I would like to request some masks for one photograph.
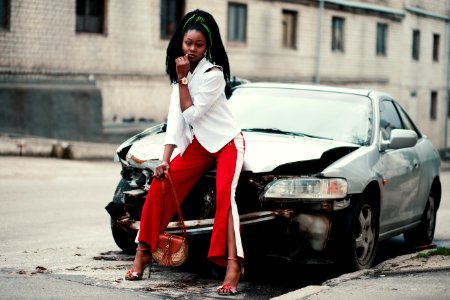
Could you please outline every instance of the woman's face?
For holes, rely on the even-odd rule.
[[[207,42],[205,37],[199,30],[191,29],[186,32],[183,38],[182,48],[184,55],[188,55],[188,60],[192,63],[196,63],[202,59],[205,55],[207,48]]]

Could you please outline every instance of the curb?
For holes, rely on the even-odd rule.
[[[271,300],[296,300],[301,299],[308,296],[316,294],[324,290],[330,289],[332,287],[328,286],[319,286],[311,285],[298,290],[294,291],[288,293],[277,297],[271,298]]]
[[[326,282],[320,286],[313,285],[302,288],[277,297],[271,298],[271,300],[296,300],[305,298],[310,296],[319,294],[324,291],[329,290],[341,283],[357,279],[383,277],[387,275],[400,275],[408,275],[422,273],[430,273],[444,271],[449,271],[450,267],[438,267],[434,268],[419,268],[400,271],[393,271],[385,272],[378,274],[373,270],[368,274],[361,276],[355,276],[331,285],[327,285]],[[361,274],[359,271],[355,273]]]
[[[423,266],[421,267],[412,267],[401,270],[388,270],[392,267],[396,267],[401,263],[413,259],[418,253],[430,251],[427,249],[416,253],[405,254],[405,255],[387,260],[377,265],[370,269],[362,270],[351,273],[342,274],[341,276],[325,281],[321,286],[312,285],[299,289],[277,297],[271,298],[271,300],[290,300],[299,299],[316,294],[334,287],[342,283],[358,279],[368,278],[383,277],[387,275],[404,275],[422,273],[430,273],[450,270],[450,264],[446,266],[432,267]]]
[[[411,273],[417,273],[432,272],[450,270],[450,264],[445,266],[433,267],[421,266],[423,267],[406,267],[402,270],[394,270],[390,269],[398,266],[402,263],[414,259],[420,253],[424,253],[429,251],[432,249],[426,249],[418,252],[406,254],[401,256],[390,259],[380,263],[372,268],[364,270],[356,271],[352,273],[344,274],[336,278],[331,279],[324,282],[323,285],[332,287],[344,282],[365,277],[377,276],[382,275],[399,275]]]
[[[387,270],[380,273],[376,272],[370,274],[369,276],[391,275],[398,275],[413,274],[422,273],[435,272],[448,271],[450,270],[450,266],[447,266],[443,267],[438,267],[418,268],[413,268],[402,270],[397,270],[391,271]]]
[[[15,137],[0,135],[0,155],[9,156],[34,156],[51,157],[73,159],[84,159],[113,160],[119,144],[98,143],[71,141],[65,141],[54,139],[30,137]]]

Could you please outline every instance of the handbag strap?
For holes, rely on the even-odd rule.
[[[165,174],[165,175],[169,181],[171,186],[175,201],[177,209],[177,213],[179,218],[179,222],[181,226],[182,230],[183,236],[185,239],[187,237],[186,228],[182,214],[182,213],[178,197],[171,177],[167,171]],[[165,180],[163,180],[162,183],[162,193],[163,203],[165,199],[165,183],[164,185]]]

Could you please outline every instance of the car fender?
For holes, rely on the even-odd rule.
[[[373,167],[376,163],[379,157],[379,152],[376,146],[368,146],[366,147],[362,147],[343,157],[324,169],[321,174],[325,177],[335,177],[346,178],[348,185],[348,194],[361,194],[371,182],[375,181],[381,184],[382,180],[381,176],[374,171],[373,172]]]

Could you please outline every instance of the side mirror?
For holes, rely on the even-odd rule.
[[[382,141],[380,147],[382,151],[386,150],[387,149],[399,149],[411,147],[415,146],[418,138],[416,132],[412,130],[400,129],[393,129],[391,132],[391,136],[389,141]]]

